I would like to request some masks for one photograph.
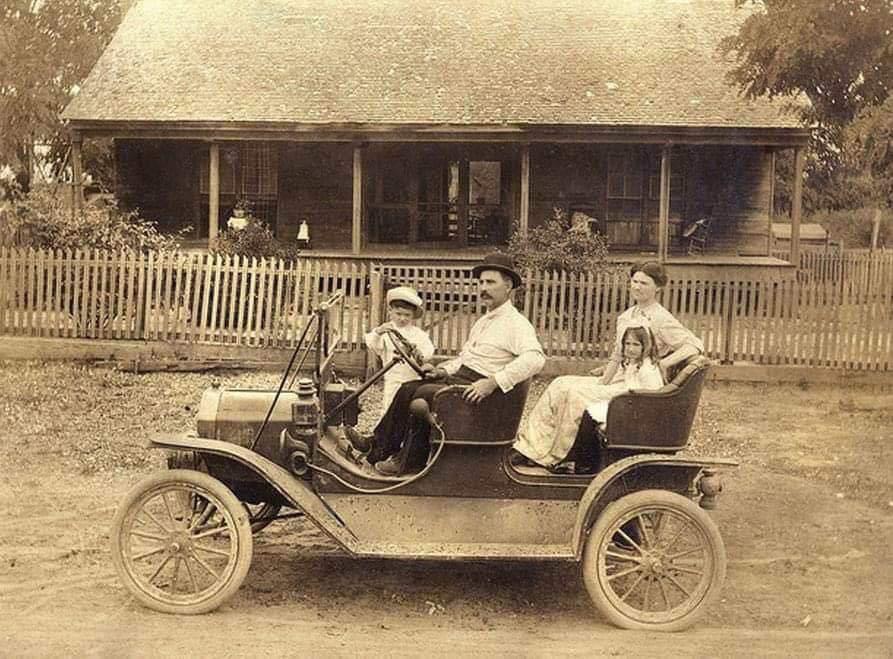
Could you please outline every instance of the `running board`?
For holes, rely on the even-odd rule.
[[[413,559],[456,560],[577,560],[572,547],[564,545],[520,545],[501,543],[421,543],[399,544],[370,542],[358,542],[354,549],[355,555],[367,557]]]

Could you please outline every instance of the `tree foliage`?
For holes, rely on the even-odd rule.
[[[875,200],[881,205],[893,208],[893,94],[882,104],[864,109],[844,131],[843,136],[842,163],[847,175],[846,177],[856,195]]]
[[[806,94],[811,104],[803,109],[805,116],[826,126],[844,126],[850,123],[863,108],[882,104],[890,92],[890,78],[893,65],[893,43],[891,39],[891,6],[886,0],[738,0],[738,6],[751,5],[758,9],[744,21],[738,34],[727,38],[722,45],[737,54],[738,62],[731,75],[750,97]]]
[[[59,115],[90,71],[117,28],[130,0],[0,0],[0,99],[0,166],[7,163],[18,173],[26,188],[30,172],[31,150],[34,143],[47,144],[52,149],[47,161],[58,171],[64,161],[67,139]]]
[[[893,10],[888,0],[737,0],[738,6],[752,11],[741,25],[739,33],[722,41],[723,51],[734,54],[736,64],[730,73],[731,79],[751,98],[762,96],[787,98],[798,107],[805,125],[813,127],[814,135],[807,164],[807,193],[804,200],[807,209],[855,207],[883,201],[875,184],[865,185],[865,176],[889,177],[889,159],[876,157],[883,148],[867,142],[865,129],[889,120],[889,111],[878,113],[888,100],[893,83]]]
[[[57,186],[35,186],[25,195],[16,190],[9,194],[7,215],[8,231],[19,235],[23,245],[41,249],[104,249],[112,251],[130,250],[141,251],[153,250],[162,251],[177,249],[178,245],[177,237],[160,233],[154,223],[141,218],[136,211],[120,211],[113,200],[87,204],[81,213],[73,213],[71,207],[70,189]]]

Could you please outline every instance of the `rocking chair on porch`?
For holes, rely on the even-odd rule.
[[[687,255],[698,255],[703,254],[707,244],[711,221],[711,216],[705,216],[686,227],[683,232],[683,237],[688,239]]]

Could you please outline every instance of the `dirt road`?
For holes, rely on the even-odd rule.
[[[623,632],[606,625],[591,608],[575,564],[403,562],[349,559],[305,521],[278,522],[257,537],[252,569],[238,594],[214,614],[189,618],[160,615],[139,607],[114,577],[108,551],[108,527],[116,505],[127,489],[161,460],[145,457],[138,445],[148,419],[161,426],[180,426],[192,413],[165,397],[181,398],[177,377],[165,374],[128,380],[127,396],[151,410],[142,418],[117,415],[115,405],[96,404],[96,418],[85,411],[75,419],[64,416],[65,404],[86,409],[76,395],[66,404],[51,396],[58,373],[14,374],[0,366],[0,391],[19,391],[0,431],[0,588],[0,656],[243,656],[247,655],[380,656],[447,655],[520,656],[893,656],[893,583],[889,569],[893,539],[893,496],[890,425],[891,415],[884,404],[865,405],[833,390],[764,389],[740,386],[708,389],[699,414],[694,450],[738,457],[744,464],[729,480],[715,515],[729,554],[729,570],[720,602],[694,630],[670,636]],[[108,457],[122,446],[131,446],[110,467]],[[78,374],[87,383],[104,376],[90,372]],[[86,399],[97,393],[82,385]]]

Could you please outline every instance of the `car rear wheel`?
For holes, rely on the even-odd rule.
[[[124,584],[140,603],[159,612],[181,614],[201,614],[215,609],[238,590],[249,569],[253,551],[252,533],[248,511],[229,489],[209,475],[192,470],[170,470],[155,474],[138,483],[123,501],[114,518],[112,532],[112,557],[117,571]]]
[[[715,523],[696,503],[676,493],[660,490],[645,490],[628,495],[609,504],[600,514],[589,536],[584,550],[582,566],[584,583],[597,610],[614,625],[627,629],[661,631],[678,631],[690,627],[704,614],[717,596],[725,575],[726,557],[723,542]]]

